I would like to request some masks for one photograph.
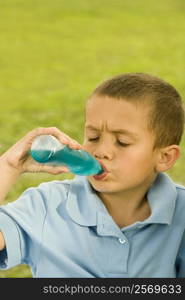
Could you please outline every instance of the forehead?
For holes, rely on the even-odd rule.
[[[147,124],[147,118],[149,109],[145,104],[140,104],[136,101],[130,101],[122,99],[116,99],[104,96],[105,97],[99,96],[94,96],[87,102],[86,109],[86,126],[92,125],[97,127],[101,130],[103,127],[107,127],[107,129],[113,130],[116,128],[121,128],[125,130],[131,129],[135,131],[139,129],[146,130]]]

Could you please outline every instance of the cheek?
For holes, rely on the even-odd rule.
[[[84,142],[83,145],[82,144],[84,150],[92,154],[93,154],[94,149],[95,147],[94,146],[89,144],[88,142]]]
[[[125,151],[124,154],[121,154],[117,156],[116,164],[119,169],[122,168],[123,170],[126,169],[131,169],[133,172],[133,168],[135,168],[136,173],[138,168],[141,170],[146,168],[153,164],[153,156],[152,156],[150,151],[147,151],[143,149],[136,149],[134,150]]]

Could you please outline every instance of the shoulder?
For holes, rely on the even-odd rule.
[[[59,193],[67,191],[70,187],[73,182],[73,179],[69,180],[55,180],[47,182],[44,182],[39,185],[35,188],[31,188],[31,190],[36,189],[40,190],[41,191],[48,194],[48,191],[50,195],[50,193],[59,192]],[[28,190],[30,190],[29,188]]]
[[[30,212],[39,213],[38,214],[42,212],[45,213],[50,205],[52,204],[54,207],[58,203],[65,200],[67,197],[69,190],[71,184],[72,184],[73,180],[64,180],[62,181],[56,181],[44,182],[37,186],[28,188],[22,193],[16,201],[10,202],[7,204],[3,206],[1,206],[1,209],[9,211],[22,211],[26,212],[26,211]]]
[[[177,191],[181,192],[185,192],[185,186],[181,185],[182,184],[175,183],[175,188],[176,186]]]
[[[38,187],[29,189],[28,190],[32,191],[36,190],[38,194],[39,193],[42,194],[42,197],[47,203],[52,201],[52,206],[55,202],[56,206],[60,201],[60,203],[65,201],[70,197],[75,195],[76,198],[78,198],[87,193],[87,189],[86,187],[87,183],[85,179],[78,176],[76,176],[72,179],[60,180],[56,180],[48,182],[41,183]]]
[[[177,192],[178,198],[182,199],[181,198],[185,201],[185,186],[181,185],[182,184],[175,183],[175,187]]]
[[[16,201],[10,202],[3,206],[1,206],[0,210],[5,212],[12,216],[17,218],[18,215],[20,215],[20,219],[24,218],[27,216],[35,218],[37,216],[38,218],[46,216],[47,212],[55,211],[59,205],[67,205],[67,202],[71,203],[75,203],[77,206],[77,202],[82,203],[81,198],[82,200],[87,193],[85,186],[85,179],[81,179],[77,177],[73,179],[61,180],[56,180],[48,182],[44,182],[36,187],[31,187],[25,190]]]
[[[60,201],[60,202],[65,200],[68,196],[69,191],[74,182],[74,179],[70,179],[66,180],[55,180],[48,182],[44,182],[39,185],[39,186],[27,189],[26,192],[31,193],[38,193],[40,194],[42,199],[47,202],[50,201],[56,202]]]
[[[183,207],[185,210],[185,186],[181,185],[182,184],[175,183],[175,186],[177,194],[177,205],[179,205]]]

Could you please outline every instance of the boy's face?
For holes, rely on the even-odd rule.
[[[83,148],[89,152],[105,166],[108,171],[105,177],[101,179],[96,178],[93,176],[88,176],[88,180],[96,191],[106,193],[120,193],[129,190],[135,190],[146,187],[152,182],[156,175],[155,168],[157,157],[157,152],[153,150],[154,140],[154,136],[147,128],[147,124],[149,108],[144,105],[139,105],[123,100],[111,99],[113,98],[98,96],[93,96],[87,105],[86,112],[85,134]]]

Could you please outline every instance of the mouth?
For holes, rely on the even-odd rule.
[[[106,176],[110,173],[109,172],[105,166],[100,160],[99,162],[103,168],[104,171],[100,174],[99,175],[95,175],[92,177],[96,180],[101,180],[105,178],[106,177],[108,177]]]

